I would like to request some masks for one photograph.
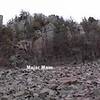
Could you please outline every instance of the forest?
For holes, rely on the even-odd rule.
[[[80,23],[75,22],[73,19],[69,19],[65,20],[62,16],[52,15],[46,16],[41,13],[39,14],[36,13],[32,16],[29,12],[23,11],[21,11],[19,15],[14,18],[10,19],[7,23],[7,25],[4,25],[0,26],[0,66],[4,66],[23,67],[27,65],[28,64],[32,65],[34,64],[38,65],[39,64],[59,64],[74,63],[72,64],[83,63],[93,61],[100,58],[100,20],[98,20],[92,17],[86,18],[84,17]]]
[[[19,15],[9,20],[6,25],[3,25],[3,17],[4,16],[0,15],[0,100],[100,100],[100,21],[92,17],[86,18],[84,17],[80,23],[78,23],[71,18],[66,20],[62,16],[52,15],[46,16],[40,12],[40,14],[36,13],[32,16],[29,12],[21,11]]]

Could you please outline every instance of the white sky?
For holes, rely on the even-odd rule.
[[[100,19],[100,0],[0,0],[0,14],[4,16],[4,24],[10,19],[14,17],[17,14],[18,15],[22,9],[26,11],[28,11],[32,14],[37,13],[42,13],[46,15],[55,14],[60,16],[64,16],[63,17],[68,19],[68,17],[69,19],[71,15],[72,17],[75,21],[80,22],[81,20],[84,16],[87,17],[92,16],[96,18]]]

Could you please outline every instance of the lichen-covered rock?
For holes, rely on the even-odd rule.
[[[100,63],[98,63],[92,62],[94,63],[89,63],[84,65],[78,64],[80,65],[71,65],[70,67],[66,66],[60,66],[60,69],[59,66],[56,67],[52,70],[44,70],[46,71],[38,70],[35,71],[31,70],[27,70],[23,68],[21,69],[14,69],[0,70],[0,99],[7,100],[47,100],[99,100],[100,91],[99,90],[100,87],[99,82],[97,82],[99,78],[99,65]],[[84,71],[83,69],[84,67]],[[91,74],[92,73],[94,74]]]

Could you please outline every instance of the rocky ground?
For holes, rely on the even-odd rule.
[[[90,63],[84,64],[73,65],[69,65],[63,66],[65,65],[53,67],[55,68],[51,70],[38,70],[32,71],[34,70],[20,69],[6,69],[8,70],[1,69],[0,74],[0,100],[100,100],[100,62],[95,61]]]

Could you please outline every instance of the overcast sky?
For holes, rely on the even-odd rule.
[[[100,0],[0,0],[0,14],[4,16],[4,23],[6,23],[9,19],[13,18],[16,14],[18,15],[22,9],[26,11],[28,11],[32,14],[37,13],[42,13],[46,15],[54,14],[62,16],[67,19],[70,18],[71,15],[72,17],[75,21],[80,22],[83,16],[87,17],[92,16],[96,18],[100,19]]]

